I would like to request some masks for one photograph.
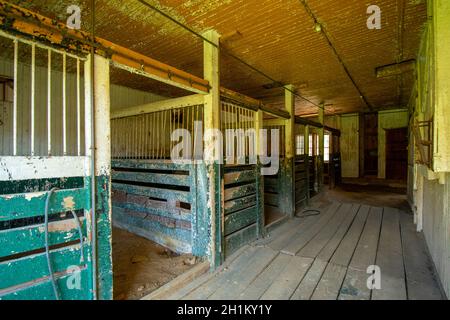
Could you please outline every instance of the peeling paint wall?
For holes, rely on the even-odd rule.
[[[412,177],[408,184],[411,205],[414,212],[418,231],[423,231],[427,245],[444,290],[448,298],[450,294],[450,172],[444,172],[450,160],[449,147],[449,127],[450,116],[448,106],[450,87],[448,80],[448,73],[444,74],[450,67],[450,44],[447,40],[450,36],[450,3],[445,0],[434,0],[428,2],[430,18],[424,34],[417,64],[417,81],[415,87],[417,94],[410,104],[410,112],[415,121],[433,120],[433,164],[429,167],[417,163],[420,158],[414,135],[410,140],[410,148],[415,148],[410,156],[413,164]]]
[[[433,180],[423,179],[423,232],[432,258],[435,266],[440,276],[441,283],[448,297],[450,294],[450,211],[449,207],[450,193],[450,174],[447,173],[444,178],[445,184],[440,184],[438,180]]]
[[[408,127],[408,110],[404,109],[405,110],[394,110],[382,111],[378,113],[378,174],[378,178],[382,179],[386,179],[386,129],[394,129]]]
[[[355,178],[359,177],[359,114],[348,114],[341,116],[341,137],[340,141],[341,147],[342,171],[342,178]]]

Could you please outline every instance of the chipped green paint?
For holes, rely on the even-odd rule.
[[[48,269],[44,253],[32,254],[32,250],[44,248],[44,233],[46,228],[41,224],[17,228],[0,230],[0,257],[9,258],[0,264],[0,293],[1,299],[55,299],[48,276]],[[45,202],[48,190],[54,187],[62,188],[53,194],[50,203],[49,213],[60,213],[75,210],[90,210],[90,184],[87,177],[42,179],[19,181],[15,187],[10,183],[2,182],[3,192],[15,192],[15,194],[4,194],[0,197],[1,221],[7,222],[16,219],[43,216],[45,209]],[[59,281],[59,288],[62,299],[92,299],[91,285],[89,285],[92,273],[90,242],[84,241],[84,260],[81,264],[79,245],[74,245],[51,251],[51,258],[54,269],[58,277],[63,276]],[[49,222],[49,239],[50,245],[61,244],[79,240],[78,230],[73,219]],[[63,280],[64,274],[69,266],[78,266],[85,269],[81,279],[84,284],[80,290],[68,290]],[[81,218],[83,237],[87,238],[87,227],[85,218]],[[29,255],[18,259],[13,256],[20,253]]]
[[[97,235],[97,261],[98,293],[98,299],[103,300],[113,300],[113,280],[112,257],[112,225],[111,190],[111,177],[107,175],[96,176],[96,185],[97,195],[96,199]]]
[[[45,201],[47,197],[47,192],[37,192],[33,193],[8,195],[0,195],[0,206],[1,210],[0,217],[0,221],[6,221],[16,219],[26,218],[44,215],[45,207]],[[87,208],[87,204],[86,189],[69,189],[67,190],[63,190],[55,191],[50,201],[50,205],[49,214],[51,214]]]
[[[131,160],[113,160],[113,222],[122,228],[150,239],[179,253],[192,253],[196,256],[206,257],[208,246],[204,237],[197,235],[210,230],[196,224],[203,222],[202,212],[198,212],[198,192],[197,166],[193,164],[180,164],[163,161]],[[190,210],[175,205],[179,202],[190,203]],[[144,186],[146,184],[151,185],[151,187]],[[137,168],[140,172],[134,172]]]
[[[257,222],[258,218],[258,211],[257,207],[251,207],[225,216],[224,227],[224,231],[225,235],[229,235],[239,230],[252,224]]]
[[[225,210],[225,215],[250,207],[255,206],[257,203],[257,195],[252,195],[230,201],[226,201],[224,206]]]
[[[0,285],[0,298],[2,294],[2,290],[48,276],[48,267],[45,253],[38,254],[15,260],[0,263],[0,273],[2,277]],[[80,261],[81,255],[80,250],[80,246],[77,245],[52,251],[51,250],[50,257],[54,271],[54,273],[66,272],[70,266],[78,266],[80,267],[85,263]],[[85,256],[87,255],[87,245],[83,245]],[[42,297],[39,294],[35,299]]]
[[[236,184],[246,182],[252,182],[256,180],[257,174],[254,170],[248,170],[244,171],[240,171],[236,172],[225,173],[224,180],[225,185]]]
[[[181,186],[190,187],[190,182],[189,175],[173,174],[151,173],[121,172],[123,171],[113,171],[112,175],[112,179],[115,180],[135,182],[140,182],[157,184],[164,185]]]
[[[115,207],[113,209],[114,225],[149,239],[170,249],[175,252],[182,253],[191,253],[192,248],[191,245],[191,231],[179,228],[175,229],[166,227],[155,221],[152,221],[148,219],[143,219],[135,215],[131,212]]]
[[[191,199],[191,194],[187,191],[182,191],[162,189],[142,186],[129,185],[120,183],[113,183],[114,190],[119,190],[127,193],[145,196],[160,199],[165,199],[174,201],[178,201],[185,202],[189,203]]]
[[[249,243],[257,238],[257,226],[258,225],[254,224],[233,234],[225,239],[225,257],[228,257],[234,253],[245,244]]]
[[[9,194],[15,194],[27,192],[31,192],[48,191],[53,188],[66,189],[70,189],[83,188],[84,184],[84,180],[83,177],[71,177],[67,178],[62,178],[40,179],[12,181],[0,181],[0,195]]]
[[[8,230],[4,230],[0,231],[0,258],[24,252],[43,248],[45,241],[45,229],[44,225],[38,225],[36,226],[30,226]],[[49,224],[49,242],[50,246],[79,240],[79,236],[78,229],[71,219],[67,221],[55,222]],[[83,237],[86,237],[86,222],[81,220]]]
[[[246,166],[226,166],[224,169],[224,180],[233,181],[237,181],[237,183],[231,183],[224,186],[224,206],[225,210],[224,223],[224,229],[221,236],[223,243],[223,259],[227,257],[240,247],[264,233],[262,225],[264,220],[263,209],[264,202],[263,185],[261,178],[260,169],[260,165],[248,165]]]
[[[253,183],[246,185],[235,187],[229,188],[225,188],[224,198],[226,202],[227,201],[232,200],[244,197],[250,194],[255,194],[256,192],[256,181],[253,182]]]
[[[92,298],[90,291],[86,289],[92,286],[90,279],[91,273],[90,269],[82,269],[79,274],[81,282],[79,288],[74,288],[72,289],[68,287],[67,282],[71,280],[72,274],[65,275],[57,278],[57,284],[61,298],[64,300],[91,300]],[[48,279],[41,282],[39,282],[29,287],[12,292],[5,295],[0,298],[2,300],[34,300],[38,297],[42,300],[53,300],[55,299],[51,283]]]

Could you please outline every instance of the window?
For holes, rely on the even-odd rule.
[[[313,156],[313,136],[311,133],[309,136],[309,156]]]
[[[329,162],[330,158],[330,136],[329,134],[325,134],[324,139],[324,160],[325,162]]]
[[[304,145],[305,141],[304,140],[304,135],[297,135],[296,138],[296,155],[303,155],[305,154]]]

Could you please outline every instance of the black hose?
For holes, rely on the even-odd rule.
[[[321,211],[319,210],[313,209],[310,209],[303,211],[301,215],[297,215],[297,217],[302,218],[307,217],[320,215],[321,213]]]
[[[52,266],[50,257],[49,240],[49,235],[48,237],[49,231],[48,227],[49,207],[50,199],[52,195],[55,191],[60,190],[57,188],[52,188],[47,194],[45,205],[45,249],[48,268],[50,276],[55,297],[56,300],[60,300],[60,297]],[[84,263],[83,241],[83,237],[81,225],[78,217],[75,212],[71,211],[72,216],[76,222],[79,235],[80,239],[80,264]]]

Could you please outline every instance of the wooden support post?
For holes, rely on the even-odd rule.
[[[290,119],[286,120],[285,131],[286,136],[285,139],[285,154],[284,175],[284,188],[283,193],[286,197],[282,204],[285,206],[285,214],[292,217],[295,215],[295,172],[294,168],[295,146],[295,96],[294,94],[295,88],[292,84],[285,87],[285,101],[286,111],[291,115]]]
[[[204,152],[205,166],[201,166],[203,169],[200,174],[203,178],[206,189],[205,203],[199,203],[199,207],[204,207],[204,223],[208,223],[207,230],[210,230],[208,257],[212,268],[216,268],[221,264],[224,254],[222,248],[223,230],[222,226],[223,220],[223,198],[222,194],[224,189],[222,175],[222,166],[215,158],[215,144],[214,137],[205,137]],[[209,81],[211,87],[209,93],[204,98],[204,126],[205,130],[220,130],[220,117],[221,113],[220,106],[220,57],[219,42],[220,36],[215,30],[209,30],[202,35],[211,43],[204,41],[204,78]]]
[[[318,129],[319,141],[319,149],[318,170],[317,176],[318,182],[318,191],[320,192],[322,189],[324,181],[324,129],[323,127]],[[324,111],[325,107],[324,103],[321,103],[320,106],[318,116],[319,123],[323,126],[324,124]]]
[[[310,130],[309,125],[305,125],[304,128],[304,152],[305,156],[306,180],[307,190],[306,194],[307,200],[307,205],[309,204],[310,196],[310,176],[309,155],[309,148],[310,150],[309,140]]]
[[[258,233],[259,237],[265,236],[265,230],[264,226],[265,222],[264,201],[264,178],[261,173],[261,165],[260,156],[263,155],[263,147],[261,139],[260,132],[264,126],[264,120],[263,118],[264,112],[260,110],[256,112],[255,121],[256,143],[256,153],[258,160],[256,168],[257,172],[257,193],[258,215],[257,225],[258,227]]]
[[[86,107],[85,114],[87,127],[91,128],[90,124],[92,124],[93,135],[91,130],[86,130],[86,155],[94,159],[93,177],[89,183],[94,185],[95,191],[95,210],[95,221],[90,217],[92,224],[91,230],[94,234],[92,238],[95,243],[96,252],[94,259],[93,268],[95,268],[94,275],[96,278],[93,283],[96,298],[102,300],[111,300],[113,296],[112,253],[112,238],[111,221],[112,217],[111,206],[111,154],[110,150],[111,146],[110,135],[110,77],[109,68],[110,64],[109,60],[101,56],[95,55],[93,64],[90,56],[85,63],[85,95]],[[93,114],[90,108],[94,102]]]

